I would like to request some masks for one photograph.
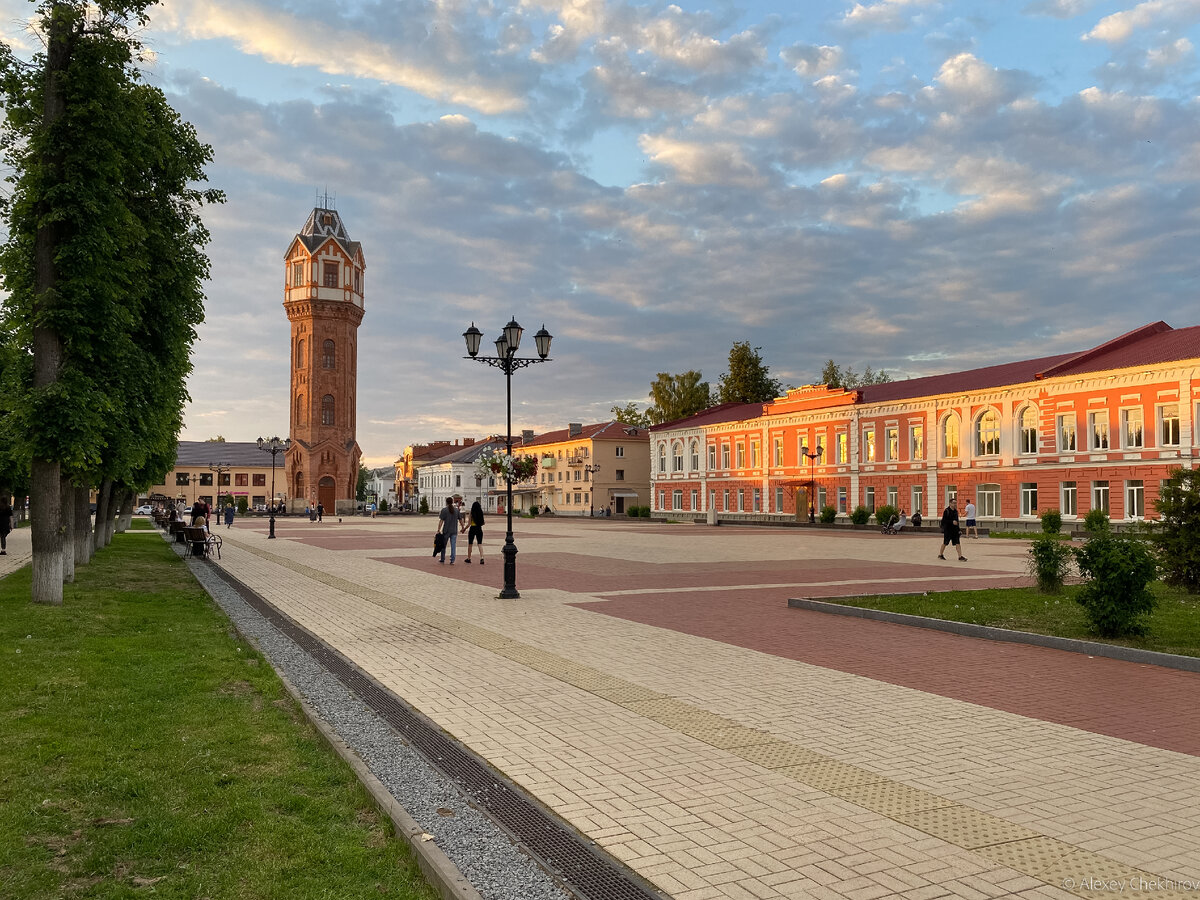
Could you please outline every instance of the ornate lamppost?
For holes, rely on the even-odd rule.
[[[518,358],[516,354],[524,330],[513,318],[504,328],[499,338],[495,341],[496,357],[478,357],[482,333],[473,323],[463,334],[467,346],[468,358],[501,369],[506,375],[506,448],[510,463],[512,455],[511,398],[511,376],[514,371],[530,365],[550,361],[548,357],[552,336],[543,326],[534,337],[539,358]],[[516,587],[516,566],[515,559],[517,551],[513,538],[512,521],[512,480],[506,477],[506,506],[507,526],[505,543],[502,552],[504,556],[504,586],[499,595],[503,599],[520,597]]]
[[[810,502],[809,515],[809,521],[811,525],[816,522],[815,512],[815,461],[823,455],[823,448],[819,443],[815,450],[810,451],[810,449],[807,445],[801,446],[801,454],[810,461],[810,479],[809,498]]]
[[[216,504],[218,518],[220,517],[222,508],[221,501],[221,483],[222,475],[230,471],[231,467],[229,462],[210,463],[209,470],[215,473],[216,483]],[[232,498],[230,495],[230,500],[232,503]]]
[[[195,505],[197,496],[197,486],[200,480],[200,476],[199,473],[192,473],[190,476],[191,483],[193,487],[193,506]]]
[[[291,445],[290,438],[282,439],[276,436],[269,439],[258,437],[257,446],[261,451],[270,453],[272,461],[271,466],[271,497],[268,505],[269,513],[269,539],[275,539],[275,478],[276,458],[279,453],[287,451]]]
[[[590,464],[583,467],[583,471],[588,474],[590,483],[589,490],[590,517],[594,517],[594,500],[595,480],[592,476],[602,468],[596,464]]]

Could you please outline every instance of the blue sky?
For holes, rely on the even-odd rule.
[[[748,340],[785,384],[814,380],[826,358],[912,377],[1080,349],[1150,321],[1195,325],[1200,156],[1199,0],[1028,0],[977,2],[866,0],[647,3],[624,0],[172,0],[154,8],[142,39],[154,55],[146,71],[216,152],[209,176],[230,201],[208,212],[213,270],[183,437],[245,439],[287,430],[287,322],[282,310],[282,254],[321,192],[328,190],[367,260],[366,316],[360,341],[358,438],[370,465],[387,464],[409,443],[501,431],[504,381],[496,371],[462,359],[461,331],[473,320],[490,336],[510,317],[555,333],[554,361],[514,377],[514,427],[539,431],[606,419],[611,406],[644,401],[654,374],[698,369],[716,383],[734,341]],[[0,0],[8,41],[35,47],[23,0]]]

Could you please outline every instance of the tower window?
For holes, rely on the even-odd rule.
[[[295,401],[295,423],[297,426],[304,425],[304,406],[303,395],[297,394]]]
[[[298,261],[292,264],[292,286],[301,286],[303,283],[303,263]]]
[[[322,425],[331,426],[335,424],[334,419],[334,397],[331,395],[325,395],[322,399],[321,415],[322,419]]]
[[[323,360],[322,364],[324,369],[334,369],[336,366],[336,354],[334,341],[330,340],[323,341]]]
[[[323,264],[323,286],[336,288],[339,287],[339,264],[335,261],[325,261]]]
[[[304,339],[300,339],[297,343],[296,359],[295,364],[296,368],[302,368],[304,363],[304,359],[305,343]]]

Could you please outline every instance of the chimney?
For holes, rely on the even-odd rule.
[[[582,432],[582,423],[568,423],[568,437],[574,437],[579,436]]]

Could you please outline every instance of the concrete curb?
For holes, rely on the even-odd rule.
[[[788,599],[788,607],[830,614],[867,619],[934,630],[995,641],[1019,643],[1142,664],[1200,673],[1200,658],[1144,650],[1102,643],[1050,636],[994,627],[970,624],[890,612],[803,598]]]
[[[276,670],[282,683],[301,708],[308,719],[333,749],[350,767],[381,810],[392,820],[396,833],[405,838],[413,850],[422,874],[443,900],[482,900],[481,896],[446,855],[397,801],[361,759],[309,705],[299,692],[284,675]]]

